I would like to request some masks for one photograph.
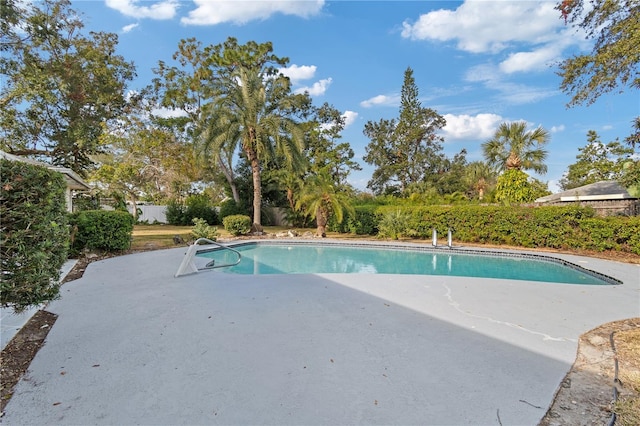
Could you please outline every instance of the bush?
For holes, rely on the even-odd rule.
[[[221,203],[220,208],[219,215],[220,219],[224,224],[224,220],[227,216],[236,215],[245,215],[249,212],[239,203],[236,203],[232,198]]]
[[[208,196],[202,194],[200,195],[192,195],[187,197],[185,203],[186,208],[184,213],[186,225],[193,223],[193,220],[197,218],[202,219],[209,225],[217,225],[219,222],[217,213]]]
[[[402,236],[408,235],[408,215],[398,209],[394,212],[386,213],[382,218],[379,224],[379,236],[383,238],[389,238],[395,240]]]
[[[2,268],[2,279],[0,283],[1,305],[5,307],[13,307],[16,312],[55,299],[59,293],[59,284],[60,270],[67,258],[69,238],[69,232],[65,199],[66,184],[62,174],[49,170],[45,167],[1,159],[0,164],[0,216],[2,223],[0,230],[0,256]]]
[[[250,217],[246,215],[232,215],[224,217],[223,222],[224,228],[230,233],[235,236],[246,235],[251,229],[252,222]]]
[[[169,225],[180,226],[184,225],[184,214],[185,208],[182,204],[175,200],[170,200],[167,205],[165,212],[167,222]]]
[[[72,246],[75,254],[86,248],[92,250],[103,250],[107,252],[125,250],[130,247],[132,233],[134,221],[133,216],[127,212],[119,211],[112,211],[95,210],[91,211],[84,211],[73,214],[71,220],[74,227],[74,235]]]
[[[193,219],[198,218],[203,219],[208,225],[217,225],[219,222],[217,213],[207,196],[202,195],[190,195],[183,204],[175,200],[170,200],[165,211],[167,223],[171,225],[186,226],[193,224]]]
[[[194,218],[193,220],[194,226],[191,231],[191,234],[195,240],[202,238],[206,238],[213,241],[216,241],[218,236],[217,227],[209,226],[205,220],[200,218]]]
[[[354,211],[353,214],[346,212],[342,222],[338,223],[334,215],[330,216],[327,228],[329,231],[343,233],[350,233],[358,235],[376,235],[378,232],[378,224],[381,219],[376,212],[378,206],[372,205],[360,205],[354,207]]]

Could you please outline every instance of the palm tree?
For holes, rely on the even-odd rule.
[[[483,154],[489,165],[496,167],[501,171],[514,169],[519,170],[532,170],[541,174],[547,173],[547,166],[543,163],[549,153],[542,147],[550,141],[550,133],[542,127],[527,131],[527,122],[519,121],[517,122],[502,123],[496,131],[493,138],[482,144]]]
[[[478,198],[481,202],[484,198],[485,191],[494,184],[497,176],[496,171],[486,163],[481,161],[476,161],[469,163],[465,169],[465,173],[464,178],[469,188],[473,189],[473,192],[478,194]]]
[[[281,75],[273,75],[273,70],[264,66],[264,62],[256,61],[257,65],[251,66],[244,64],[230,67],[227,73],[222,75],[219,81],[219,95],[205,110],[208,127],[203,143],[213,152],[234,152],[239,145],[251,167],[254,193],[253,198],[253,223],[259,227],[261,223],[261,206],[262,200],[261,177],[261,166],[269,159],[284,158],[292,168],[301,161],[301,154],[304,144],[304,137],[302,127],[285,112],[300,107],[307,97],[290,95],[290,84],[288,79]]]
[[[312,177],[305,180],[305,185],[301,196],[296,205],[297,209],[302,210],[316,220],[317,226],[317,235],[321,237],[326,237],[326,226],[331,215],[335,215],[338,222],[342,222],[345,211],[353,214],[353,208],[348,197],[337,189],[335,184],[326,172]]]

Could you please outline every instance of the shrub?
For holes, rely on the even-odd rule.
[[[379,229],[379,236],[383,238],[389,238],[395,240],[402,236],[408,235],[408,224],[409,222],[407,214],[399,209],[395,210],[397,211],[389,212],[383,215],[381,220],[378,225]]]
[[[347,233],[347,232],[358,235],[376,235],[378,232],[378,223],[380,219],[379,215],[375,212],[378,206],[372,205],[360,205],[354,207],[354,211],[353,214],[346,212],[342,222],[338,223],[334,216],[331,216],[327,226],[328,230],[334,232]]]
[[[108,252],[128,249],[130,246],[134,220],[132,215],[127,212],[119,211],[112,211],[95,210],[91,211],[83,211],[72,215],[72,223],[74,226],[73,250],[77,253],[86,248],[92,250],[103,250]]]
[[[232,198],[221,203],[220,207],[219,216],[221,221],[224,222],[224,218],[228,216],[235,215],[245,215],[249,212],[239,203],[236,203]]]
[[[176,226],[181,226],[185,224],[185,220],[184,215],[185,208],[182,204],[175,200],[171,200],[167,203],[167,207],[165,211],[166,219],[168,224]]]
[[[235,236],[246,235],[251,229],[252,222],[250,217],[246,215],[232,215],[224,217],[223,222],[224,228],[230,233]]]
[[[4,308],[11,306],[17,312],[38,304],[55,299],[58,295],[60,270],[67,258],[69,238],[65,200],[66,183],[63,176],[44,167],[1,159],[0,164],[0,216],[2,223],[0,230],[0,256],[2,268],[2,278],[0,284],[1,304]]]
[[[191,231],[191,234],[195,240],[202,238],[206,238],[213,241],[216,241],[218,236],[217,227],[209,226],[205,220],[200,218],[194,218],[193,220],[194,226]]]
[[[193,219],[198,218],[205,220],[207,224],[212,225],[218,224],[218,216],[208,196],[202,194],[197,195],[191,195],[186,198],[184,215],[185,225],[193,224]]]
[[[193,224],[193,219],[198,218],[203,219],[208,225],[215,225],[219,223],[217,212],[206,195],[201,194],[199,195],[190,195],[183,204],[175,200],[170,200],[165,211],[167,223],[171,225],[186,226]]]

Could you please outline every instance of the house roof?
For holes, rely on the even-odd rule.
[[[601,181],[595,183],[539,198],[534,201],[537,203],[565,202],[578,201],[596,201],[609,200],[634,199],[625,188],[615,181]]]
[[[0,157],[12,161],[17,161],[40,166],[45,167],[51,170],[61,173],[65,178],[66,183],[68,187],[73,190],[90,190],[91,188],[82,178],[71,169],[64,167],[55,166],[24,157],[13,155],[0,150]]]

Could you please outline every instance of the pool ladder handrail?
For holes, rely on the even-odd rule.
[[[177,271],[175,277],[218,268],[235,266],[239,264],[243,256],[237,250],[207,238],[199,238],[190,246]],[[203,268],[199,268],[195,265],[194,258],[198,252],[198,247],[202,241],[210,245],[215,245],[223,249],[229,250],[237,254],[238,258],[234,263],[216,265],[214,259],[207,263]]]

